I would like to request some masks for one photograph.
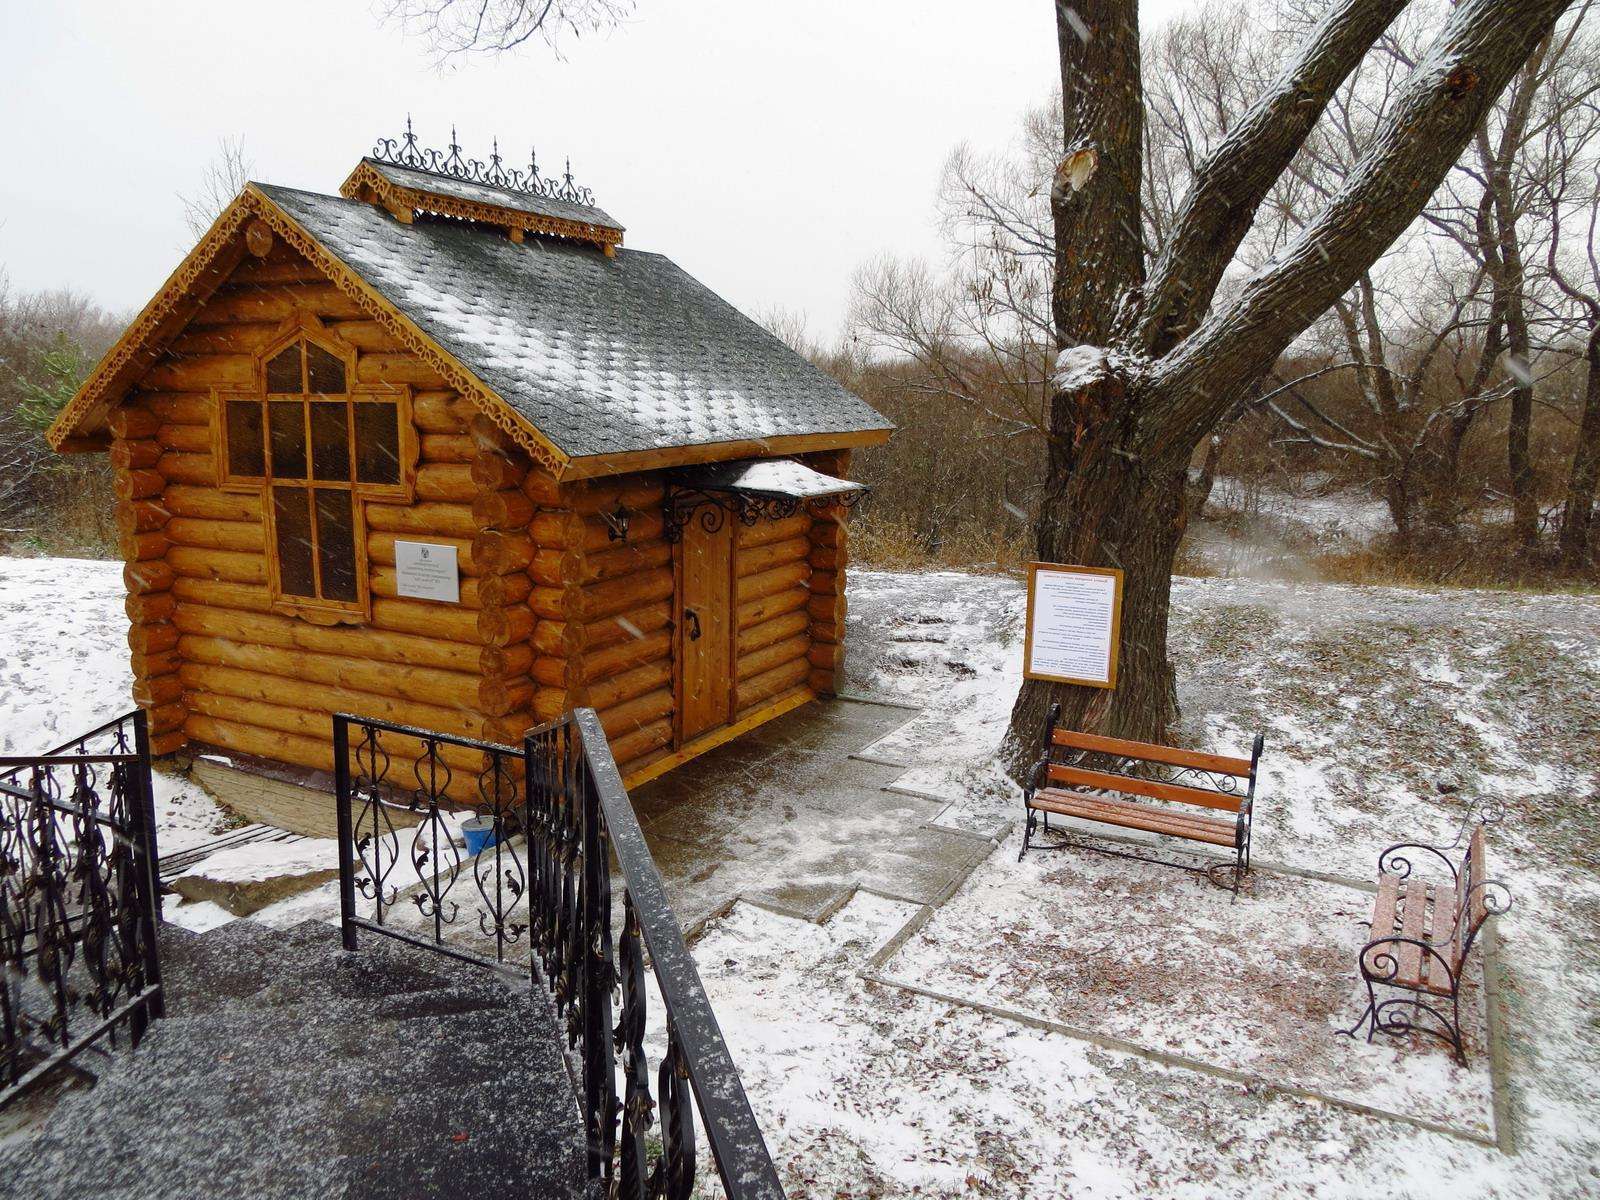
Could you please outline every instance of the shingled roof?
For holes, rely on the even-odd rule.
[[[255,186],[306,231],[571,458],[792,436],[889,430],[888,420],[663,256],[633,249],[608,258],[586,245],[532,238],[521,244],[470,224],[420,219],[409,225],[364,202],[268,185]]]
[[[537,225],[500,224],[505,213],[531,212],[520,194],[498,188],[487,219],[456,212],[445,202],[459,196],[430,175],[429,203],[408,211],[366,185],[394,186],[393,166],[364,159],[350,178],[367,180],[346,198],[264,184],[248,184],[94,370],[46,434],[56,449],[101,449],[108,416],[242,255],[245,226],[263,222],[316,262],[380,322],[401,322],[391,330],[426,357],[558,477],[600,475],[650,467],[879,443],[894,427],[880,414],[662,255],[618,248],[622,227],[590,204],[544,236]]]

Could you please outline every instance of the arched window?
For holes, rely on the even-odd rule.
[[[344,621],[365,614],[368,604],[365,533],[361,502],[366,499],[410,499],[409,407],[404,391],[353,388],[354,352],[308,330],[275,341],[258,360],[259,391],[255,395],[219,397],[224,488],[260,491],[265,526],[269,582],[274,602],[292,612]]]

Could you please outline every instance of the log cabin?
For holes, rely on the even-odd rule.
[[[317,774],[331,769],[330,714],[344,711],[502,743],[579,705],[596,708],[630,787],[838,687],[844,644],[847,511],[862,489],[847,480],[851,450],[885,442],[892,428],[881,415],[662,255],[623,247],[623,228],[570,179],[553,179],[419,148],[409,131],[361,160],[335,196],[249,182],[101,361],[47,433],[56,451],[109,453],[115,481],[135,701],[148,712],[153,748]]]

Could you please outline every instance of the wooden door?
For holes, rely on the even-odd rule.
[[[733,521],[729,518],[713,533],[708,531],[694,518],[685,524],[680,544],[678,647],[678,704],[680,741],[688,741],[704,732],[727,723],[731,716],[733,655],[732,596],[733,549]]]

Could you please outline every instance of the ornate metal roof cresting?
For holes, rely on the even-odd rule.
[[[518,191],[534,196],[590,206],[595,203],[591,189],[574,184],[569,157],[563,177],[559,180],[543,176],[538,168],[536,150],[530,150],[530,163],[526,169],[506,168],[498,151],[498,140],[494,138],[488,163],[472,158],[463,158],[453,125],[448,151],[419,146],[408,114],[405,133],[399,138],[379,138],[370,157],[377,162],[428,172],[469,182]]]

